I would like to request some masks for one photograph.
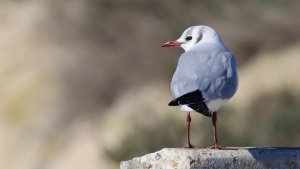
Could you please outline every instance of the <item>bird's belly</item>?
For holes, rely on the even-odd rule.
[[[180,109],[182,111],[187,112],[191,112],[196,111],[186,105],[182,105]]]
[[[220,107],[221,107],[228,101],[227,99],[223,99],[219,98],[219,99],[212,100],[207,102],[207,104],[206,102],[207,106],[211,112],[217,111]]]
[[[207,107],[208,107],[211,112],[214,112],[220,109],[220,107],[221,107],[229,100],[225,99],[223,99],[219,98],[221,99],[217,99],[210,101],[206,102]],[[182,105],[180,109],[182,111],[187,112],[191,112],[196,111],[194,110],[188,106],[186,105]]]

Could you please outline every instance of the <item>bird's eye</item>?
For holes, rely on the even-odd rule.
[[[192,36],[188,36],[187,38],[186,36],[186,41],[188,41],[192,40]]]

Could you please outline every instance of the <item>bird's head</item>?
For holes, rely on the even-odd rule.
[[[200,44],[212,42],[218,42],[219,40],[219,36],[217,32],[215,30],[208,26],[202,25],[198,25],[200,26],[193,26],[186,29],[178,40],[169,41],[163,44],[162,47],[181,47],[186,51],[187,51]]]

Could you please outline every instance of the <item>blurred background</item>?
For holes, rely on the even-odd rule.
[[[166,41],[178,38],[187,27],[203,24],[212,26],[219,32],[225,43],[237,57],[240,81],[239,89],[235,97],[220,110],[218,120],[219,140],[222,145],[229,146],[300,146],[300,75],[300,0],[259,0],[244,2],[232,0],[227,2],[215,0],[163,0],[90,0],[86,1],[74,0],[0,0],[0,74],[0,169],[80,169],[119,168],[119,162],[167,147],[181,147],[185,141],[185,113],[180,112],[178,107],[168,107],[167,104],[172,98],[169,85],[179,57],[183,50],[178,48],[166,49],[159,46]],[[199,114],[192,113],[192,143],[198,146],[209,146],[212,142],[212,128],[210,119]]]

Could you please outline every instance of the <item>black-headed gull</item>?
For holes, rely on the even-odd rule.
[[[218,145],[217,139],[216,125],[217,117],[217,110],[236,93],[238,85],[238,76],[237,74],[235,57],[224,44],[219,35],[215,30],[208,26],[202,25],[198,26],[192,26],[185,30],[179,39],[167,42],[162,45],[162,47],[172,47],[174,46],[181,47],[186,51],[180,56],[177,67],[172,79],[171,86],[172,95],[176,98],[168,104],[171,106],[181,106],[181,110],[187,112],[187,143],[184,147],[189,148],[193,148],[190,142],[190,123],[191,121],[190,112],[195,111],[212,118],[214,137],[213,145],[207,148],[218,149],[226,148]]]

